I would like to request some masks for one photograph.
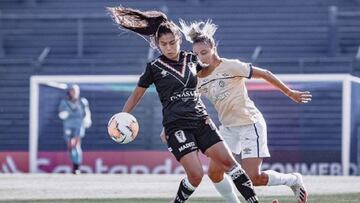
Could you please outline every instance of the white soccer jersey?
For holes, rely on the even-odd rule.
[[[251,64],[246,63],[236,60],[221,58],[222,62],[214,70],[211,74],[203,78],[199,78],[198,86],[200,93],[206,96],[214,105],[218,113],[219,120],[224,127],[228,127],[235,126],[252,124],[258,122],[260,116],[262,116],[260,112],[256,107],[253,102],[248,96],[247,90],[245,84],[245,78],[251,78],[252,74],[252,69]]]

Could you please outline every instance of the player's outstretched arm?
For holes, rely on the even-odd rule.
[[[311,99],[312,95],[309,91],[299,91],[290,89],[287,85],[286,85],[277,77],[269,71],[265,69],[262,69],[257,67],[253,67],[253,78],[261,78],[265,80],[272,85],[277,88],[295,102],[298,103],[307,103],[312,100]]]
[[[129,113],[133,110],[140,100],[144,94],[147,88],[139,87],[140,86],[136,87],[126,102],[124,106],[122,111],[125,112]]]

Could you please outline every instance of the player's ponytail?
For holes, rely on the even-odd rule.
[[[179,28],[172,22],[168,20],[166,15],[159,11],[142,11],[130,8],[121,7],[121,6],[119,7],[110,7],[106,8],[110,11],[110,14],[116,24],[120,25],[124,29],[132,31],[138,34],[148,41],[145,37],[149,37],[151,45],[156,48],[158,42],[158,38],[167,33],[171,33],[175,35],[179,35],[181,38],[181,33]]]
[[[204,22],[203,21],[199,22],[195,21],[188,24],[184,21],[180,19],[181,30],[182,32],[185,36],[186,40],[190,42],[190,43],[205,42],[209,43],[213,46],[215,46],[214,35],[217,29],[217,26],[211,22],[211,20]]]
[[[142,35],[149,36],[153,36],[156,32],[161,23],[167,21],[167,17],[164,13],[157,11],[148,11],[144,12],[136,9],[120,7],[109,7],[108,9],[115,23],[121,26],[126,29],[130,30]]]

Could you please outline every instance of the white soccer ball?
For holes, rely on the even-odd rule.
[[[108,132],[111,138],[116,142],[121,144],[125,144],[130,142],[134,140],[136,137],[139,131],[139,125],[135,117],[132,115],[128,113],[124,112],[121,112],[116,114],[111,117],[108,123]]]

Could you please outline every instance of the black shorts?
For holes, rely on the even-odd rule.
[[[167,143],[169,151],[172,152],[178,161],[185,155],[193,151],[200,149],[203,154],[206,150],[218,142],[223,141],[216,127],[211,119],[200,119],[202,120],[190,121],[178,121],[166,126],[165,127],[165,132],[167,136]]]

